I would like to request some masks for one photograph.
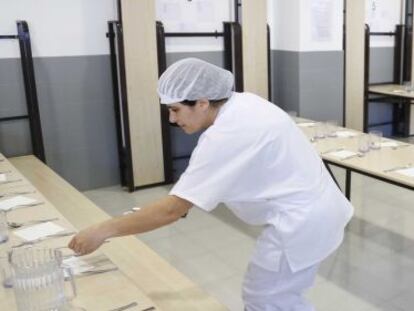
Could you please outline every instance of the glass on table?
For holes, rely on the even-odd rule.
[[[323,122],[319,122],[321,123],[317,123],[314,128],[315,128],[315,138],[319,139],[323,139],[323,138],[327,137],[327,124]]]
[[[337,132],[338,122],[337,120],[328,120],[326,123],[326,133],[327,137],[337,137],[336,130]]]
[[[370,132],[369,130],[370,148],[370,149],[377,150],[381,149],[381,145],[383,133],[381,131],[377,130],[371,130]]]
[[[403,87],[405,92],[409,92],[407,93],[414,91],[413,86],[411,82],[412,81],[406,81],[405,83],[404,81]]]
[[[370,136],[365,134],[358,136],[358,150],[359,152],[364,154],[368,152],[369,152],[370,148]]]

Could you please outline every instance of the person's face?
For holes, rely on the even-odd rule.
[[[209,102],[206,100],[198,100],[194,106],[190,106],[179,103],[175,103],[168,106],[169,110],[169,122],[175,123],[183,129],[187,134],[191,134],[199,131],[206,128],[212,124],[211,115],[209,107]]]

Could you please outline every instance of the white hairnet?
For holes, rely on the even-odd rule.
[[[204,98],[210,100],[217,100],[231,97],[234,81],[232,73],[226,70],[201,60],[194,58],[186,58],[175,63],[168,67],[166,71],[163,73],[158,82],[158,92],[162,104],[171,104],[181,102],[185,100],[198,100]]]

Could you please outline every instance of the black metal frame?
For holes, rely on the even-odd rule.
[[[19,116],[4,117],[0,118],[0,121],[7,122],[7,121],[28,119],[30,130],[33,154],[43,162],[46,162],[43,139],[40,116],[37,93],[35,76],[32,53],[29,28],[26,21],[17,21],[17,35],[1,35],[0,39],[18,39],[19,43],[21,58],[21,62],[26,102],[28,114]]]
[[[236,22],[223,22],[224,36],[224,67],[228,70],[233,73],[235,81],[235,92],[243,92],[244,87],[243,76],[243,65],[242,42],[242,32],[240,24]]]
[[[115,119],[117,127],[117,136],[119,163],[121,179],[121,185],[127,187],[130,192],[134,191],[135,187],[134,183],[133,168],[130,139],[127,94],[125,68],[123,38],[122,27],[119,21],[110,21],[108,24],[108,30],[107,37],[109,38],[113,89],[114,105]]]
[[[409,33],[404,25],[396,25],[396,32],[370,32],[369,26],[366,24],[365,37],[365,57],[364,80],[364,96],[363,119],[363,131],[366,132],[372,127],[381,126],[391,124],[393,125],[393,136],[408,136],[409,132],[410,112],[411,100],[397,95],[389,95],[379,94],[381,97],[370,98],[370,94],[377,94],[369,90],[370,82],[369,84],[370,50],[370,36],[395,36],[394,61],[394,71],[393,76],[394,80],[391,82],[379,83],[382,84],[399,84],[403,83],[406,69],[405,66],[407,59],[412,54],[407,52],[406,38]],[[379,101],[379,100],[393,104],[393,117],[391,122],[386,122],[375,124],[369,124],[369,103],[372,101]]]
[[[327,160],[323,160],[326,166],[331,165],[339,167],[346,170],[345,187],[345,195],[350,201],[351,197],[351,181],[352,173],[356,173],[372,178],[391,184],[397,186],[405,188],[410,190],[414,190],[414,186],[412,186],[392,180],[373,174],[357,169],[349,167],[345,165],[341,164],[331,161]]]
[[[173,183],[173,160],[171,148],[170,130],[169,113],[168,109],[165,105],[161,105],[161,124],[162,128],[163,150],[164,168],[164,172],[165,184]],[[159,77],[165,71],[167,66],[166,63],[165,35],[164,28],[162,22],[157,21],[156,24],[157,48],[158,72]]]

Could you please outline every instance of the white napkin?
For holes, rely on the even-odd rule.
[[[52,222],[47,222],[45,223],[35,225],[22,229],[14,231],[14,234],[23,239],[27,241],[31,241],[54,234],[61,232],[65,230],[66,229]]]
[[[387,141],[385,142],[381,142],[380,145],[382,147],[396,147],[400,145],[396,142],[391,141]]]
[[[301,123],[296,124],[301,127],[310,127],[315,126],[316,123],[314,122],[305,122]]]
[[[354,137],[358,135],[357,133],[349,131],[338,131],[335,133],[337,137],[347,138],[350,137]]]
[[[414,168],[405,168],[407,169],[402,169],[395,171],[398,173],[402,175],[404,175],[410,177],[414,177]]]
[[[336,151],[325,154],[327,155],[334,156],[339,158],[342,159],[359,154],[357,153],[352,151],[346,150],[339,150],[341,151]]]
[[[76,275],[86,271],[90,271],[90,270],[94,269],[94,267],[78,257],[74,256],[67,258],[62,261],[63,265],[72,269],[72,273]],[[68,277],[67,273],[65,270],[65,277]]]
[[[7,181],[7,175],[3,173],[1,174],[0,175],[0,182],[4,182]]]
[[[37,200],[29,197],[23,196],[19,195],[21,196],[16,196],[11,198],[0,201],[0,209],[3,210],[7,211],[15,207],[22,205],[32,204],[33,203]]]

